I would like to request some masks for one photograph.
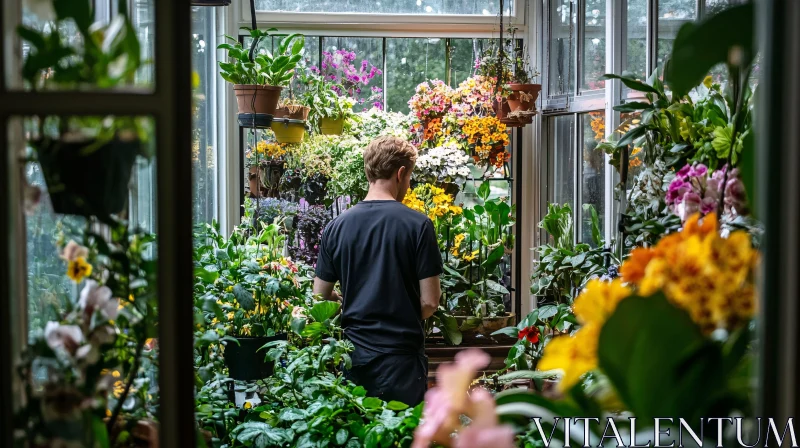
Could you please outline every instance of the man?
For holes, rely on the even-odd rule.
[[[371,142],[364,151],[365,170],[369,183],[369,192],[365,199],[333,220],[323,231],[313,291],[325,299],[338,298],[333,292],[334,284],[340,280],[343,298],[342,323],[345,335],[356,347],[352,357],[352,368],[345,375],[355,383],[364,386],[370,396],[378,397],[386,401],[397,400],[412,406],[422,402],[427,388],[427,358],[424,353],[424,333],[423,322],[437,310],[441,293],[439,276],[442,272],[442,261],[433,225],[428,217],[407,207],[401,203],[410,186],[411,175],[416,159],[416,149],[398,137],[382,136]]]

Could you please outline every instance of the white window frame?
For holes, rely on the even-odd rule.
[[[273,12],[256,10],[256,21],[260,27],[266,25],[282,27],[300,24],[326,30],[340,29],[382,32],[382,38],[388,32],[394,31],[431,32],[454,31],[458,28],[469,27],[463,31],[474,33],[479,32],[490,32],[497,29],[498,15],[434,14],[393,14],[371,13],[333,13]],[[508,0],[509,4],[513,3],[513,13],[509,18],[510,24],[520,28],[525,25],[525,16],[528,0]],[[249,0],[233,0],[239,14],[239,22],[241,26],[248,26],[252,23]],[[439,37],[426,34],[422,37]]]

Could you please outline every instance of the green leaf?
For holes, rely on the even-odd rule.
[[[493,249],[492,251],[488,256],[486,260],[482,264],[482,266],[486,267],[491,265],[497,262],[502,258],[505,253],[505,248],[502,244]]]
[[[737,48],[740,52],[740,67],[748,66],[754,54],[754,33],[755,9],[753,1],[742,4],[735,5],[700,22],[684,24],[679,30],[673,43],[672,52],[665,73],[665,79],[675,97],[683,97],[693,88],[699,85],[712,68],[718,64],[723,63],[730,65],[731,50]]]
[[[624,113],[629,113],[652,108],[654,106],[646,102],[638,102],[633,101],[629,102],[626,102],[620,105],[612,107],[615,110]]]
[[[539,308],[539,318],[542,322],[546,322],[550,318],[554,316],[558,313],[558,308],[554,305],[546,305]]]
[[[347,441],[349,436],[349,432],[345,429],[344,428],[340,428],[337,432],[335,438],[336,444],[340,446],[344,445]]]
[[[339,310],[341,305],[339,302],[329,301],[323,301],[315,304],[310,311],[311,316],[318,322],[324,322],[334,317]]]
[[[52,0],[53,8],[58,19],[62,20],[70,18],[73,19],[79,30],[83,33],[87,33],[93,22],[93,16],[91,8],[91,1],[87,0]]]
[[[404,403],[397,401],[393,400],[389,402],[388,402],[386,407],[391,410],[394,411],[402,411],[408,408],[409,406]]]
[[[490,194],[490,187],[489,182],[483,182],[479,187],[477,191],[477,193],[478,197],[482,199],[484,202],[487,201]]]
[[[617,148],[622,148],[626,147],[640,137],[644,136],[647,130],[646,126],[640,125],[631,129],[616,143]]]
[[[247,446],[253,446],[259,448],[270,446],[282,446],[291,442],[293,437],[292,431],[279,428],[275,428],[264,422],[251,421],[240,424],[231,433],[232,437]]]
[[[496,331],[491,334],[492,336],[499,335],[505,335],[516,339],[517,338],[519,334],[519,330],[517,327],[513,326],[511,327],[506,327]]]
[[[219,277],[219,273],[216,266],[212,265],[208,265],[203,267],[197,267],[194,272],[195,276],[201,279],[206,284],[213,284]]]
[[[242,284],[237,283],[233,288],[233,294],[235,298],[238,302],[241,308],[246,311],[251,311],[255,309],[255,301],[252,293],[245,288]]]
[[[383,405],[383,401],[378,398],[374,397],[367,397],[363,400],[362,404],[364,408],[369,409],[378,409],[382,407]]]
[[[463,336],[460,331],[457,320],[452,316],[438,309],[435,314],[439,320],[440,323],[442,324],[440,328],[446,341],[453,345],[458,345],[462,342]]]
[[[283,408],[280,412],[278,418],[282,421],[292,422],[305,419],[307,414],[301,409],[293,408]]]
[[[509,291],[505,287],[498,283],[492,280],[487,279],[486,282],[487,287],[491,290],[497,292],[501,294],[509,294]]]
[[[17,29],[17,34],[24,40],[30,43],[32,47],[38,51],[42,51],[46,46],[45,37],[40,33],[36,30],[20,25]]]
[[[353,396],[358,397],[365,397],[366,395],[366,389],[362,386],[357,386],[351,392]]]
[[[654,93],[659,94],[658,90],[652,86],[632,78],[611,74],[606,74],[600,79],[619,79],[624,85],[633,90],[649,93]]]
[[[291,324],[290,329],[291,327],[292,331],[301,336],[306,325],[306,320],[302,318],[293,318]]]
[[[666,416],[684,416],[688,419],[703,416],[726,383],[722,375],[722,356],[719,348],[708,341],[685,311],[674,306],[659,292],[651,297],[629,297],[620,302],[601,330],[598,347],[599,367],[608,377],[622,400],[636,416],[646,420]]]

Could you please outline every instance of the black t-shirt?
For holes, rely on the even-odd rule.
[[[424,331],[421,312],[419,280],[442,274],[442,260],[433,225],[428,217],[394,200],[361,201],[329,223],[323,232],[316,269],[316,276],[327,282],[341,281],[343,297],[342,324],[346,336],[357,347],[353,357],[354,365],[364,364],[377,354],[422,354],[424,350]]]

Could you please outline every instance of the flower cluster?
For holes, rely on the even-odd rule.
[[[467,349],[456,354],[454,364],[442,364],[437,369],[437,385],[426,393],[422,423],[415,432],[412,448],[427,448],[434,442],[443,446],[453,446],[457,448],[475,448],[482,447],[509,448],[514,447],[514,430],[511,426],[500,425],[496,414],[494,397],[486,389],[478,388],[468,391],[469,387],[479,370],[487,367],[490,360],[489,355],[477,349]],[[461,419],[462,414],[468,416],[471,422],[469,426],[462,428]],[[457,438],[451,435],[458,430]]]
[[[272,142],[268,142],[263,140],[257,143],[255,149],[248,152],[246,156],[248,160],[262,160],[269,159],[276,160],[281,158],[289,152],[289,144],[284,144]]]
[[[469,146],[472,150],[475,163],[483,166],[492,165],[497,168],[501,168],[505,162],[510,159],[510,154],[505,150],[510,141],[507,130],[506,125],[502,123],[495,117],[488,116],[486,117],[473,117],[466,120],[463,130]]]
[[[541,334],[539,328],[534,325],[525,328],[519,331],[518,336],[518,340],[527,339],[530,343],[535,344],[539,343]]]
[[[693,165],[686,165],[676,174],[667,191],[666,200],[672,211],[685,222],[688,218],[698,212],[704,215],[716,210],[718,205],[727,166],[710,174],[706,166],[702,164]],[[725,188],[725,201],[723,214],[734,216],[747,214],[746,197],[743,183],[738,176],[738,169],[735,168],[729,172]]]
[[[479,250],[472,250],[469,243],[462,249],[461,245],[465,242],[466,234],[464,233],[459,233],[454,237],[450,251],[453,256],[461,259],[467,262],[471,262],[476,259],[479,253]]]
[[[436,79],[421,83],[416,88],[415,95],[410,99],[408,103],[411,110],[420,121],[424,122],[433,118],[441,117],[449,111],[451,107],[454,93],[452,89],[443,81]]]
[[[494,93],[496,81],[492,78],[477,75],[466,79],[462,82],[454,92],[452,102],[452,111],[461,125],[468,117],[489,115],[493,113],[493,101],[495,97]]]
[[[468,166],[469,158],[455,143],[451,142],[432,148],[424,151],[418,156],[413,174],[414,178],[420,182],[437,183],[454,183],[459,185],[463,185],[470,174],[470,170]]]
[[[607,319],[615,310],[619,302],[634,293],[643,296],[650,296],[660,291],[676,306],[686,310],[705,335],[719,328],[735,330],[755,315],[756,299],[752,276],[758,257],[747,233],[742,231],[732,232],[728,238],[722,238],[718,232],[716,215],[712,212],[700,221],[700,214],[695,214],[686,223],[682,231],[663,237],[655,247],[635,249],[620,268],[621,279],[606,282],[596,279],[589,282],[586,288],[574,302],[574,312],[582,327],[571,337],[557,337],[546,346],[539,368],[543,370],[563,369],[565,374],[560,387],[565,391],[577,383],[583,374],[597,367],[597,349],[600,330]]]
[[[382,95],[382,88],[375,86],[371,86],[369,96],[363,98],[362,93],[376,76],[382,75],[382,71],[365,59],[357,66],[353,64],[356,58],[356,52],[340,49],[333,52],[323,51],[323,59],[319,67],[314,66],[310,68],[311,72],[324,77],[328,81],[334,84],[333,88],[339,96],[350,96],[360,104],[367,102],[373,107],[383,110]]]
[[[462,214],[462,207],[454,205],[454,200],[452,196],[445,193],[445,190],[428,183],[419,185],[407,193],[403,201],[405,205],[428,216],[434,222],[438,220]]]

